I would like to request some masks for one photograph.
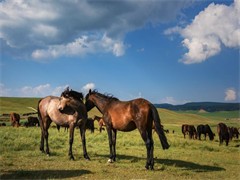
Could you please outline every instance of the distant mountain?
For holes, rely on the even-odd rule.
[[[183,110],[183,111],[188,110],[204,110],[208,112],[221,111],[229,111],[240,110],[240,103],[227,103],[209,102],[190,102],[192,103],[187,103],[182,105],[178,105],[164,104],[153,104],[158,108],[162,108],[176,111]]]

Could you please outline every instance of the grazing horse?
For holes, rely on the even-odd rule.
[[[209,125],[208,124],[204,125],[200,124],[202,125],[198,125],[197,128],[198,139],[201,140],[201,134],[205,134],[204,135],[206,141],[206,135],[208,134],[210,140],[213,140],[215,135],[212,131]]]
[[[40,125],[39,122],[38,118],[36,117],[29,116],[28,119],[28,121],[23,124],[27,127],[38,126]]]
[[[219,123],[217,126],[217,132],[219,136],[220,145],[219,143],[220,146],[223,142],[225,139],[226,145],[227,146],[228,146],[229,140],[229,134],[227,125],[223,123]]]
[[[140,132],[141,136],[145,143],[147,151],[147,159],[145,168],[153,170],[154,162],[154,158],[153,153],[154,145],[152,135],[152,125],[154,121],[158,136],[162,145],[163,149],[168,149],[169,145],[167,139],[161,126],[159,115],[157,109],[150,102],[146,100],[141,98],[129,101],[121,101],[114,97],[101,94],[96,91],[89,90],[89,92],[86,96],[86,100],[85,104],[88,112],[89,111],[96,106],[99,111],[103,114],[103,120],[106,126],[109,141],[110,157],[109,162],[114,162],[116,159],[116,148],[115,150],[116,142],[117,130],[126,132],[131,131],[137,128]]]
[[[85,126],[87,119],[87,113],[86,108],[83,102],[83,94],[75,91],[70,90],[70,92],[68,88],[63,92],[62,91],[61,97],[48,96],[40,100],[38,104],[38,113],[41,130],[41,139],[40,150],[44,153],[44,138],[46,142],[46,152],[49,156],[48,135],[48,129],[51,123],[52,122],[56,123],[58,127],[62,126],[65,127],[69,127],[70,131],[69,136],[69,158],[73,160],[75,159],[72,153],[72,146],[74,138],[74,127],[79,126],[82,141],[84,158],[89,159],[86,148],[85,131]]]
[[[183,124],[182,127],[182,132],[184,136],[185,139],[185,135],[188,134],[189,134],[189,138],[191,139],[195,139],[193,138],[197,139],[197,132],[194,126],[192,125]]]
[[[103,126],[105,126],[105,124],[102,117],[96,116],[95,114],[94,119],[95,120],[97,120],[99,125],[99,130],[101,134],[102,130],[104,130]]]
[[[236,137],[238,140],[239,136],[239,133],[237,128],[235,127],[228,127],[229,133],[229,138],[231,141],[233,137]]]
[[[16,113],[12,112],[11,114],[10,112],[10,121],[12,126],[15,127],[15,126],[18,127],[20,126],[20,115]]]

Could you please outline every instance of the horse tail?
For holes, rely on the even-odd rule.
[[[163,127],[160,122],[160,118],[157,110],[154,105],[151,105],[151,107],[152,115],[155,126],[156,131],[158,135],[163,149],[168,149],[170,146],[167,141],[167,139],[164,132]]]
[[[32,107],[27,107],[27,108],[32,110],[36,112],[38,112],[38,110]]]

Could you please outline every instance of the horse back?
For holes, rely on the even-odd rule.
[[[200,135],[201,133],[205,134],[206,132],[205,126],[202,124],[201,124],[197,126],[197,131]]]
[[[52,99],[53,100],[57,100],[57,98],[59,102],[59,98],[54,96],[48,96],[43,98],[39,101],[38,105],[38,109],[42,117],[47,116],[48,110],[49,106],[50,107]]]
[[[225,139],[229,139],[229,134],[227,125],[223,123],[219,123],[217,126],[217,132],[219,136],[224,138]]]
[[[207,123],[205,126],[206,133],[213,135],[213,133],[209,125]]]
[[[61,126],[65,125],[69,118],[70,117],[65,114],[61,113],[58,109],[59,97],[51,96],[47,96],[39,101],[38,110],[39,108],[39,113],[41,117],[40,120],[45,121],[50,120]]]
[[[148,101],[144,99],[141,98],[129,101],[114,101],[107,106],[105,110],[107,111],[107,115],[110,116],[111,122],[112,127],[118,130],[123,131],[131,131],[135,129],[136,129],[136,125],[139,124],[139,120],[142,123],[147,124],[147,121],[146,122],[142,122],[143,120],[147,120],[149,113],[150,109],[150,105]],[[106,124],[110,122],[105,122]]]
[[[228,132],[228,126],[227,128],[226,124],[222,123],[219,123],[217,127],[217,131],[219,135],[221,133],[224,134]]]

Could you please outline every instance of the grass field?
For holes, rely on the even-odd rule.
[[[23,127],[15,128],[9,126],[5,127],[0,127],[0,179],[105,179],[240,179],[240,174],[239,170],[240,166],[240,140],[235,139],[231,141],[228,147],[224,145],[219,146],[218,136],[215,137],[214,141],[204,140],[201,141],[197,140],[184,139],[181,130],[181,124],[186,123],[195,125],[208,123],[216,134],[216,125],[220,122],[224,122],[228,125],[239,127],[239,112],[221,112],[209,113],[187,112],[175,112],[163,109],[158,109],[163,124],[165,129],[169,129],[170,133],[166,134],[171,147],[167,150],[162,150],[159,140],[154,132],[154,145],[155,171],[147,171],[144,167],[146,159],[146,151],[145,146],[137,130],[128,133],[118,132],[117,143],[117,161],[112,164],[107,163],[109,152],[107,134],[104,130],[101,134],[96,130],[93,134],[88,131],[86,132],[87,148],[91,161],[87,161],[83,158],[81,141],[79,135],[79,130],[76,128],[73,149],[73,154],[75,157],[75,161],[68,160],[68,133],[61,129],[59,133],[56,128],[52,127],[49,131],[49,143],[51,155],[49,157],[39,151],[40,139],[40,128],[36,127],[28,128]],[[31,112],[26,107],[31,106],[35,108],[38,100],[29,98],[23,100],[15,98],[9,99],[7,98],[3,101],[0,97],[0,114],[4,113],[15,112],[22,113]],[[88,114],[91,118],[94,114],[100,115],[96,108]],[[173,129],[176,133],[171,133]]]

